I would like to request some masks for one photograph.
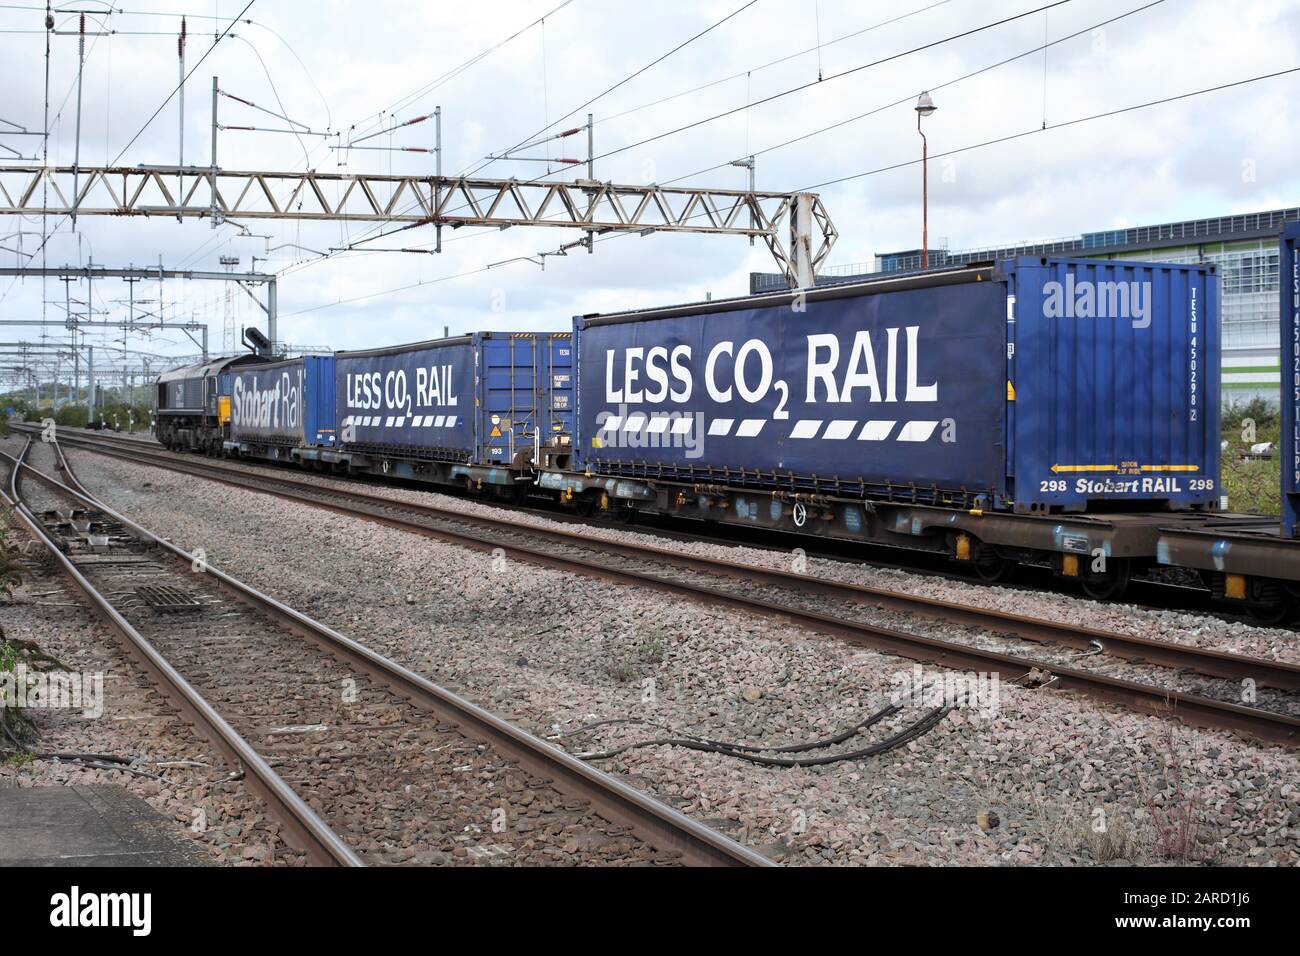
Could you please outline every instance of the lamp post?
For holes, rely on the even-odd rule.
[[[929,116],[937,110],[930,95],[927,90],[919,96],[915,109],[918,115],[918,132],[922,138],[923,148],[923,224],[922,269],[929,269],[928,250],[928,144],[921,125],[922,118]]]

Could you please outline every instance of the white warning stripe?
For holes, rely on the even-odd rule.
[[[423,427],[424,416],[414,416],[412,419],[412,428],[419,428]]]
[[[644,413],[635,413],[627,417],[623,431],[639,433],[645,428],[647,417]]]
[[[825,431],[821,436],[823,440],[841,440],[850,438],[857,424],[856,420],[837,420],[829,423]]]
[[[734,424],[734,419],[713,419],[710,423],[707,435],[722,437],[729,435]]]
[[[763,428],[766,423],[766,419],[746,419],[740,425],[736,433],[737,437],[755,437],[760,434]]]
[[[394,419],[393,423],[394,427],[400,428],[404,427],[406,419],[405,416],[401,416]]]
[[[457,416],[448,416],[446,420],[446,427],[452,428],[456,426],[457,420]]]
[[[692,417],[682,417],[674,421],[671,430],[673,434],[682,435],[690,434],[694,423]]]
[[[434,426],[440,428],[444,426],[446,420],[444,416],[438,416],[435,421]]]
[[[602,429],[607,432],[615,432],[619,430],[622,423],[622,416],[609,416],[603,424]]]
[[[905,423],[896,440],[908,442],[927,442],[939,425],[939,421],[910,421]]]
[[[815,438],[823,423],[819,420],[800,420],[795,424],[790,436],[793,439],[810,439]]]
[[[392,427],[394,422],[394,417],[390,416],[386,418],[384,427]]]
[[[887,440],[897,421],[872,420],[865,423],[859,435],[857,440],[868,441],[882,441]]]
[[[652,418],[646,433],[655,434],[666,432],[672,420],[666,415],[657,415]]]

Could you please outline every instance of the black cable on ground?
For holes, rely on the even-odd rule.
[[[913,724],[891,737],[855,751],[812,758],[768,757],[757,751],[768,750],[778,753],[778,748],[739,749],[706,741],[686,738],[665,738],[636,742],[609,751],[575,755],[580,759],[591,761],[610,759],[632,750],[653,746],[671,746],[728,756],[765,766],[790,768],[825,765],[879,755],[920,737],[936,726],[951,710],[952,706],[942,706],[934,709]],[[818,741],[817,745],[794,745],[799,749],[805,750],[824,745]],[[897,706],[891,705],[892,710],[898,710]],[[856,728],[848,736],[856,734]]]
[[[796,753],[825,748],[845,741],[889,716],[900,711],[901,707],[891,704],[862,721],[828,738],[806,743],[782,746],[756,746],[712,739],[693,734],[680,732],[672,739],[684,739],[732,751],[747,753]],[[668,730],[664,725],[638,718],[616,718],[592,723],[562,736],[571,736],[589,731],[597,727],[617,723],[642,723]]]

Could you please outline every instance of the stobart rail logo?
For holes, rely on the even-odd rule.
[[[297,429],[301,426],[303,374],[300,369],[293,373],[287,370],[277,377],[269,387],[260,387],[257,373],[235,377],[232,392],[232,421],[238,427],[257,428],[280,428]]]
[[[1077,280],[1071,272],[1064,282],[1050,281],[1044,285],[1043,315],[1048,318],[1097,319],[1130,320],[1134,329],[1145,329],[1151,326],[1152,287],[1150,282],[1137,282]]]

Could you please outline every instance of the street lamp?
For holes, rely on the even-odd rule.
[[[923,229],[922,268],[927,270],[929,266],[928,255],[928,144],[921,127],[921,119],[934,113],[937,109],[928,91],[923,91],[917,101],[915,108],[918,115],[918,131],[923,141]]]

